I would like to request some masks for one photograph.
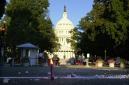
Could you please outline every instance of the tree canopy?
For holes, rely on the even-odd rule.
[[[39,49],[40,47],[42,51],[45,50],[53,50],[56,46],[56,37],[52,28],[52,24],[50,18],[49,20],[48,11],[48,7],[49,5],[48,0],[10,0],[10,2],[7,6],[6,14],[8,18],[8,23],[7,36],[7,45],[10,47],[17,47],[15,46],[26,42],[30,42],[34,44],[39,46]]]
[[[129,1],[127,0],[94,0],[93,8],[91,12],[86,15],[88,16],[83,17],[80,22],[79,26],[79,30],[80,29],[84,31],[81,36],[80,48],[86,51],[90,52],[95,55],[95,54],[97,55],[104,56],[104,52],[105,48],[109,53],[107,54],[110,56],[125,56],[125,51],[126,53],[128,48],[125,47],[128,47],[126,43],[127,43],[128,39],[129,17]],[[123,53],[122,50],[121,49],[125,49]],[[122,48],[120,49],[119,49],[117,48]]]

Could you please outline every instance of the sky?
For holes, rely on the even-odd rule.
[[[49,0],[50,5],[49,8],[49,15],[51,19],[54,26],[55,26],[58,21],[62,16],[63,11],[64,7],[65,4],[68,14],[68,18],[73,22],[74,26],[77,26],[78,25],[80,20],[81,20],[82,17],[86,16],[86,14],[92,10],[93,0]]]
[[[92,10],[93,0],[49,0],[49,4],[50,3],[48,10],[49,8],[49,15],[54,26],[54,28],[59,19],[61,19],[63,13],[64,7],[65,5],[68,13],[68,18],[73,22],[74,26],[76,26],[80,23],[79,22],[81,19],[82,18],[85,16],[86,16],[86,14]],[[9,0],[5,0],[8,2],[9,2]]]

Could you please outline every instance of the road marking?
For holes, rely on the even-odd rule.
[[[102,75],[88,76],[74,76],[68,75],[70,76],[64,76],[58,77],[56,76],[53,78],[58,79],[129,79],[129,75],[114,75],[110,76],[106,75]],[[0,77],[0,79],[50,79],[50,77]]]
[[[34,79],[36,78],[41,79],[48,79],[50,77],[0,77],[0,79],[6,78],[13,79],[31,79],[29,78]]]

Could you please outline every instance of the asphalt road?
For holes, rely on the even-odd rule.
[[[99,76],[104,75],[108,76],[117,75],[129,75],[129,69],[111,68],[87,68],[83,66],[63,66],[55,67],[53,68],[54,74],[55,77],[59,77],[58,78],[52,81],[51,81],[49,77],[50,77],[50,68],[47,66],[42,66],[24,67],[13,67],[3,66],[5,67],[0,67],[0,85],[129,85],[129,78],[125,78],[121,79],[122,78],[114,79],[107,79],[95,78],[91,79],[87,78],[77,78],[77,79],[73,77],[74,78],[60,78],[63,76],[67,76],[72,74],[76,74],[78,76],[95,76],[95,75]],[[5,78],[3,77],[22,77],[24,78]],[[47,79],[39,78],[38,77],[48,77]],[[29,77],[31,77],[26,79],[26,78],[23,77]],[[32,77],[36,77],[37,78],[30,78]]]
[[[12,79],[7,82],[9,83],[3,83],[3,80],[0,79],[0,85],[129,85],[129,80],[125,79],[57,79],[53,80],[43,79]]]

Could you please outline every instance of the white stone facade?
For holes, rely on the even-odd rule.
[[[74,52],[74,51],[71,46],[71,44],[72,43],[68,42],[68,38],[69,40],[71,38],[71,34],[70,30],[71,32],[74,28],[74,26],[72,22],[68,19],[67,14],[66,8],[64,6],[64,10],[62,18],[57,22],[55,29],[55,33],[58,39],[58,43],[60,44],[60,50],[59,48],[58,52],[54,52],[60,59],[60,63],[62,64],[66,64],[69,59],[75,57]]]

